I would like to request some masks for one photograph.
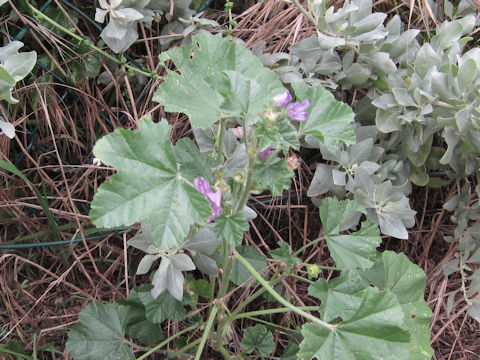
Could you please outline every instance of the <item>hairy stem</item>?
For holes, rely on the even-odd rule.
[[[201,340],[196,353],[195,360],[200,360],[202,353],[209,335],[210,331],[212,327],[217,313],[219,309],[218,305],[214,305],[210,313],[205,329],[201,338]]]
[[[257,291],[251,296],[246,299],[236,308],[232,311],[232,315],[236,316],[237,314],[249,304],[267,291],[265,288],[262,288]],[[276,272],[269,281],[269,284],[273,287],[275,286],[290,275],[283,274],[277,278],[275,280]]]
[[[287,301],[271,287],[268,283],[252,266],[246,259],[239,254],[235,254],[234,258],[240,261],[247,269],[274,298],[283,305],[292,311],[298,314],[320,326],[326,328],[331,331],[335,330],[335,326],[328,323],[308,313]]]
[[[218,130],[218,134],[216,143],[217,159],[217,164],[221,165],[222,163],[223,165],[223,148],[225,133],[226,120],[225,119],[221,119],[220,121],[220,125]]]
[[[233,316],[232,319],[235,320],[243,318],[248,318],[248,317],[265,315],[272,314],[289,312],[292,311],[290,308],[284,307],[283,308],[279,308],[267,309],[249,312],[247,312]],[[319,307],[317,306],[306,306],[304,307],[298,307],[298,309],[306,311],[318,311]]]
[[[166,345],[173,340],[178,337],[185,333],[195,329],[199,327],[199,324],[195,324],[182,330],[176,333],[163,341],[148,351],[138,358],[136,359],[138,360],[142,360],[147,358],[152,354],[159,350],[161,348]]]
[[[178,355],[182,354],[188,350],[196,346],[201,340],[201,338],[200,338],[188,344],[182,348],[172,353],[170,357],[172,358],[176,358]]]
[[[326,238],[325,237],[321,237],[309,242],[303,246],[299,249],[294,252],[292,256],[295,257],[299,255],[301,253],[306,249],[311,246],[321,241],[326,240]]]

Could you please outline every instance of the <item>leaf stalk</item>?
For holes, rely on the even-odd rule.
[[[246,259],[237,253],[234,258],[240,261],[247,269],[272,296],[279,302],[290,310],[300,315],[318,325],[322,327],[326,328],[331,331],[335,331],[335,326],[324,321],[312,315],[292,304],[286,300],[272,288],[268,282],[258,273]]]

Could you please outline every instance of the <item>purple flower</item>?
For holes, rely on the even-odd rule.
[[[262,160],[264,160],[268,157],[270,153],[274,146],[270,145],[262,151],[259,152],[258,155]]]
[[[310,103],[309,99],[308,99],[301,103],[299,102],[295,102],[293,103],[288,105],[287,109],[287,113],[290,117],[293,120],[300,121],[304,121],[308,117],[308,113],[305,110],[310,107]]]
[[[292,98],[292,97],[288,91],[286,90],[281,94],[277,95],[273,98],[275,105],[279,106],[280,107],[284,107],[289,103],[291,102]]]
[[[206,221],[209,223],[213,221],[220,215],[221,211],[222,191],[220,189],[215,192],[212,191],[210,185],[206,179],[202,177],[194,178],[194,185],[196,189],[200,192],[205,195],[206,198],[209,202],[212,209],[213,216]]]

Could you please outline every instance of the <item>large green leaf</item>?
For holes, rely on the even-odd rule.
[[[342,322],[332,331],[312,323],[307,323],[302,326],[302,334],[305,338],[300,345],[298,359],[315,359],[330,360],[343,359],[347,360],[366,359],[377,360],[394,359],[403,360],[408,358],[410,336],[408,332],[404,330],[404,314],[395,296],[388,291],[379,291],[375,288],[367,288],[363,295],[362,301],[354,316],[350,320]]]
[[[101,185],[92,203],[90,217],[95,224],[106,228],[122,225],[129,225],[142,220],[147,220],[156,245],[163,249],[168,249],[181,243],[187,234],[192,223],[203,223],[212,215],[210,206],[204,195],[183,179],[177,168],[177,163],[172,145],[169,138],[171,128],[165,120],[155,124],[148,118],[139,123],[139,130],[134,131],[122,129],[118,129],[98,141],[94,149],[94,155],[105,163],[118,169],[118,173]]]
[[[326,145],[330,151],[334,152],[339,141],[349,145],[355,144],[356,138],[351,124],[353,123],[355,115],[349,106],[336,100],[331,93],[320,86],[311,86],[301,82],[292,84],[297,100],[302,102],[309,98],[311,106],[307,111],[310,114],[303,124],[302,122],[302,127],[304,134],[316,137]]]
[[[362,301],[363,293],[368,284],[365,280],[363,280],[357,272],[345,270],[341,275],[333,279],[328,282],[324,279],[319,279],[308,287],[308,294],[321,300],[320,314],[323,320],[329,322],[340,316],[343,320],[348,320],[352,318],[360,305]]]
[[[284,89],[276,74],[263,66],[260,60],[245,48],[220,36],[204,35],[194,35],[191,45],[174,48],[160,54],[161,63],[171,59],[179,72],[175,72],[167,69],[168,75],[160,85],[153,99],[165,106],[165,110],[171,112],[181,112],[188,115],[193,126],[205,129],[209,127],[217,121],[224,115],[234,116],[243,113],[249,122],[253,122],[258,112],[263,112],[265,106],[272,101],[274,96],[281,93]]]
[[[372,267],[377,253],[376,249],[381,242],[378,226],[370,220],[365,221],[362,225],[360,230],[354,233],[341,235],[339,231],[341,225],[352,217],[356,213],[365,211],[362,206],[351,200],[338,201],[332,198],[327,198],[322,201],[320,208],[320,217],[325,230],[327,244],[331,255],[339,268],[345,268],[354,269],[358,268],[363,269]]]
[[[382,253],[382,259],[371,269],[359,273],[370,283],[382,289],[389,290],[398,300],[405,315],[404,321],[406,327],[412,335],[410,342],[410,359],[430,359],[433,355],[433,350],[430,346],[430,324],[432,317],[432,312],[426,303],[423,298],[426,284],[426,275],[418,266],[414,264],[403,254],[398,254],[391,251],[386,251]]]
[[[129,316],[129,307],[113,303],[108,303],[104,304],[96,302],[92,302],[79,313],[79,323],[74,325],[69,331],[68,338],[66,345],[68,352],[77,360],[93,360],[98,359],[100,360],[135,359],[124,339],[124,335]]]

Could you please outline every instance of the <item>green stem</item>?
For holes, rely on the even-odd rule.
[[[134,343],[128,340],[124,339],[124,342],[130,346],[138,350],[145,351],[151,350],[149,349],[151,348],[141,346]]]
[[[205,329],[201,338],[201,340],[198,348],[196,353],[195,360],[200,360],[204,347],[208,338],[214,321],[219,308],[218,309],[218,305],[215,305],[210,313]]]
[[[234,248],[232,245],[228,244],[224,240],[224,262],[223,262],[225,265],[223,271],[222,278],[218,294],[218,299],[222,299],[225,295],[228,289],[230,275],[232,270],[233,264],[233,258],[232,260],[231,255],[233,252]]]
[[[234,250],[234,245],[228,244],[223,239],[224,255],[224,269],[220,286],[217,298],[224,303],[224,298],[228,290],[234,259],[231,255]],[[246,182],[244,186],[238,202],[235,204],[234,213],[242,211],[247,201],[253,182],[253,174],[254,156],[248,152],[248,145],[247,148],[247,152],[249,157],[248,168],[246,178]],[[221,338],[223,333],[223,329],[227,326],[230,321],[230,317],[223,314],[225,316],[219,316],[220,320],[217,327],[217,335],[216,339],[218,344],[221,346]],[[243,136],[246,136],[245,132]]]
[[[239,254],[236,254],[234,257],[242,263],[247,269],[272,296],[279,302],[294,312],[313,322],[322,327],[326,328],[332,332],[336,327],[304,311],[292,304],[286,300],[271,287],[268,283],[252,266],[246,259]]]
[[[267,327],[276,329],[281,330],[285,333],[301,333],[301,329],[294,329],[282,326],[256,317],[246,317],[243,319],[248,319],[254,321],[254,322],[263,324],[267,325]]]
[[[467,295],[466,284],[466,276],[464,270],[464,259],[463,254],[460,253],[459,262],[459,267],[461,278],[461,288],[464,298],[464,299],[469,306],[472,304],[472,300],[469,299]]]
[[[33,6],[31,4],[27,3],[31,10],[36,15],[38,19],[44,20],[56,28],[67,34],[73,38],[79,41],[84,43],[91,49],[97,52],[106,58],[112,60],[118,64],[123,65],[128,69],[132,71],[136,72],[150,78],[159,79],[164,79],[154,72],[147,72],[125,63],[117,58],[111,55],[107,52],[92,44],[90,40],[87,40],[76,34],[71,30],[66,28],[44,14],[37,9]]]
[[[230,354],[223,346],[219,346],[218,348],[217,346],[217,351],[218,351],[223,355],[225,359],[229,360],[231,359],[231,355]]]
[[[218,165],[223,164],[223,147],[225,131],[226,121],[225,119],[221,119],[220,122],[220,126],[218,132],[217,141],[217,145],[218,145],[216,150],[217,152],[217,161]]]
[[[309,283],[309,284],[313,284],[315,282],[313,281],[298,275],[292,274],[291,277],[292,277],[299,280],[299,281],[303,281]]]
[[[321,241],[326,240],[326,238],[325,237],[321,237],[309,242],[303,246],[299,249],[294,252],[292,256],[295,257],[297,256],[306,249],[311,246],[316,244],[317,243]]]
[[[261,289],[257,291],[251,296],[246,299],[235,309],[232,312],[233,315],[236,315],[250,303],[267,291],[265,288],[261,288]],[[275,279],[276,272],[269,281],[270,285],[273,287],[289,276],[290,275],[282,274],[279,278]]]
[[[254,171],[253,167],[254,163],[254,156],[248,154],[249,158],[246,182],[241,195],[240,196],[239,200],[236,204],[234,212],[235,213],[239,211],[242,211],[248,199],[249,194],[253,183],[253,175]],[[247,148],[247,154],[249,151],[248,146]]]
[[[171,358],[175,358],[179,355],[196,346],[201,340],[201,338],[200,338],[188,344],[182,348],[174,352],[170,355]]]
[[[220,286],[217,299],[223,302],[228,289],[231,273],[233,266],[233,259],[231,255],[234,249],[233,245],[227,244],[225,240],[223,240],[224,252],[224,269]],[[228,320],[224,310],[222,316],[218,317],[222,320],[218,322],[216,338],[216,343],[221,346],[221,339],[223,332],[224,327],[227,325]]]
[[[283,313],[293,311],[289,308],[286,307],[282,308],[267,309],[255,311],[247,312],[240,314],[232,316],[232,320],[235,320],[248,317],[265,315],[279,313]],[[299,309],[307,311],[318,311],[319,307],[317,306],[306,306],[304,307],[296,307]]]
[[[141,360],[145,359],[150,355],[157,351],[171,341],[185,333],[199,327],[199,324],[195,324],[178,332],[168,338],[159,344],[152,348],[144,354],[138,358],[137,359],[137,360]]]

